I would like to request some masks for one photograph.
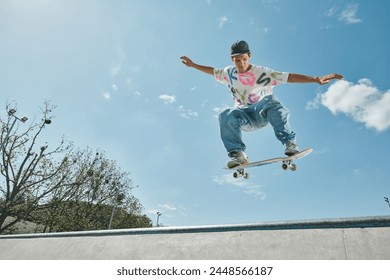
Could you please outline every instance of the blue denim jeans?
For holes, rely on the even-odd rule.
[[[238,108],[230,108],[225,110],[219,115],[220,135],[227,152],[240,151],[245,151],[246,147],[242,140],[242,131],[252,131],[257,130],[265,126],[269,123],[273,128],[277,139],[283,144],[289,141],[295,141],[295,134],[291,129],[288,120],[290,114],[288,109],[284,107],[280,101],[273,95],[268,95],[256,103]]]

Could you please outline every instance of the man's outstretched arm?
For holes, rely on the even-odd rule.
[[[291,83],[318,83],[322,85],[326,84],[333,79],[343,79],[343,76],[339,74],[335,73],[330,74],[323,76],[315,77],[299,74],[294,73],[290,73],[288,78],[288,82]]]
[[[214,68],[209,66],[200,65],[195,63],[189,58],[185,56],[183,56],[179,58],[183,61],[181,62],[188,67],[191,67],[196,69],[207,74],[214,75]]]

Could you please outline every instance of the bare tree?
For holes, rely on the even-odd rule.
[[[118,191],[123,201],[128,200],[138,201],[130,194],[132,181],[128,177],[128,173],[120,171],[115,162],[105,158],[102,152],[94,154],[90,149],[80,150],[74,148],[73,144],[62,139],[59,144],[52,148],[46,142],[41,139],[43,130],[51,123],[53,106],[46,101],[42,110],[42,120],[33,122],[30,126],[16,124],[17,117],[10,113],[5,119],[0,119],[1,130],[0,139],[1,146],[0,173],[0,234],[10,230],[18,221],[25,220],[43,223],[48,231],[69,230],[80,230],[102,228],[96,224],[96,217],[106,212],[107,205],[114,204],[113,200],[117,195]],[[138,206],[125,210],[130,214],[135,210],[140,215],[141,204],[134,204]],[[6,112],[15,112],[8,103]],[[144,226],[148,226],[147,219]]]
[[[47,125],[51,123],[51,111],[55,107],[46,102],[42,111],[42,120],[34,122],[22,131],[22,126],[15,125],[15,116],[9,112],[15,112],[8,103],[7,108],[8,116],[6,120],[0,119],[2,128],[0,138],[2,144],[1,149],[0,171],[2,176],[0,188],[0,233],[9,228],[21,220],[28,220],[30,213],[49,199],[53,192],[61,187],[66,179],[66,174],[62,171],[68,167],[68,163],[66,154],[71,151],[72,147],[63,140],[54,148],[50,149],[46,143],[39,145],[39,137]],[[15,219],[5,225],[6,218],[11,216]]]

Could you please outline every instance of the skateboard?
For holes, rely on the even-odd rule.
[[[234,174],[233,172],[233,177],[236,178],[242,177],[246,179],[250,178],[249,177],[249,173],[246,172],[245,169],[253,167],[271,164],[275,163],[282,162],[282,169],[286,170],[290,169],[291,171],[295,171],[297,170],[297,166],[293,161],[304,157],[309,154],[313,151],[313,148],[307,148],[291,156],[274,158],[255,162],[252,162],[244,165],[240,165],[232,168],[225,167],[224,169],[231,170],[235,170]]]

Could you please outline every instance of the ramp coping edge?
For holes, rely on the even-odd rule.
[[[141,228],[131,229],[99,230],[88,231],[68,232],[41,233],[0,235],[0,239],[16,239],[39,238],[79,237],[107,236],[122,235],[164,234],[187,233],[223,232],[232,231],[270,230],[287,230],[310,229],[357,228],[390,227],[390,216],[373,216],[369,217],[336,218],[328,219],[301,220],[253,223],[241,224],[211,225],[199,226],[188,226],[166,227]]]

